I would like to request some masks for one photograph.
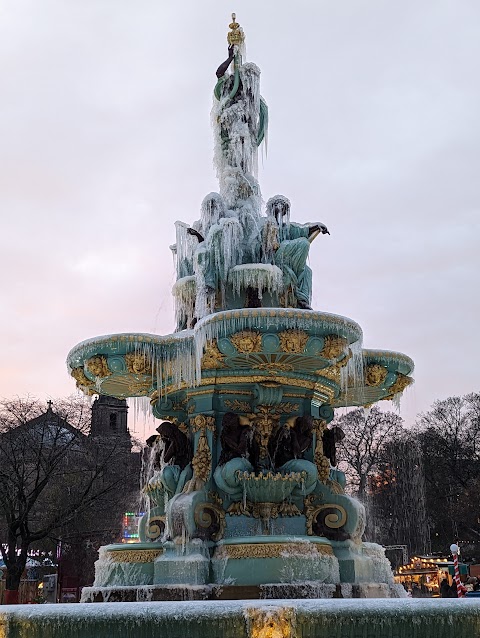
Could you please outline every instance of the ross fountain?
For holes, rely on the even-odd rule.
[[[382,399],[395,398],[411,383],[412,360],[399,352],[362,350],[362,330],[352,319],[311,309],[312,272],[306,262],[313,239],[329,233],[322,222],[301,224],[290,221],[290,201],[281,194],[269,199],[263,212],[257,176],[257,152],[267,133],[268,108],[259,91],[260,72],[257,66],[244,60],[244,33],[234,18],[228,34],[228,58],[218,67],[212,118],[215,142],[214,157],[220,192],[207,194],[201,206],[200,219],[191,225],[176,221],[176,242],[171,248],[175,258],[177,278],[173,288],[176,310],[177,331],[172,335],[123,334],[98,337],[77,345],[68,355],[69,371],[84,392],[124,397],[149,396],[154,416],[163,422],[150,440],[153,470],[144,489],[149,503],[140,525],[140,544],[112,545],[101,548],[93,587],[84,589],[83,601],[127,601],[195,598],[396,597],[404,595],[403,589],[393,583],[391,568],[380,546],[362,541],[365,525],[364,506],[344,493],[345,477],[335,466],[335,444],[343,432],[329,426],[337,406],[365,406]]]
[[[394,584],[390,566],[380,545],[361,541],[366,522],[363,504],[345,494],[345,475],[336,468],[335,445],[344,433],[329,425],[338,406],[368,406],[382,399],[396,399],[412,381],[413,361],[401,353],[362,349],[362,331],[354,320],[310,309],[312,273],[306,262],[313,239],[329,232],[323,223],[300,224],[290,221],[290,201],[282,194],[271,198],[262,213],[260,188],[256,178],[257,151],[267,132],[268,108],[259,91],[260,70],[244,60],[244,34],[234,15],[228,35],[228,58],[218,67],[212,120],[219,193],[209,193],[202,202],[200,219],[191,226],[177,221],[174,253],[177,277],[173,290],[176,306],[177,332],[167,336],[133,333],[102,336],[80,343],[67,355],[70,373],[84,393],[129,397],[149,396],[154,416],[159,419],[158,436],[150,437],[151,470],[143,490],[149,506],[140,523],[140,543],[102,547],[93,586],[83,590],[82,600],[94,604],[47,609],[10,609],[0,615],[0,635],[26,635],[45,638],[160,635],[277,638],[340,636],[450,636],[454,625],[464,638],[479,634],[480,611],[473,601],[404,600],[404,589]],[[317,600],[377,597],[397,600]]]

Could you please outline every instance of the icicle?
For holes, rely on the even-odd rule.
[[[230,271],[229,276],[229,283],[231,283],[233,290],[233,294],[237,296],[248,288],[256,289],[258,294],[259,299],[261,299],[264,291],[271,293],[280,294],[283,290],[283,275],[281,270],[276,266],[268,264],[245,264],[233,267]]]

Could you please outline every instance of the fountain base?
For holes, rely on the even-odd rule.
[[[463,638],[475,638],[480,632],[480,607],[475,600],[457,599],[408,599],[404,600],[338,600],[334,602],[327,600],[279,600],[250,603],[246,601],[202,602],[127,603],[112,605],[73,605],[69,604],[4,606],[0,611],[0,635],[25,636],[32,638],[142,638],[154,636],[168,636],[172,638],[198,638],[206,636],[213,638],[260,638],[269,634],[282,638],[331,638],[335,636],[350,638],[407,636],[411,638],[436,638],[457,635]]]

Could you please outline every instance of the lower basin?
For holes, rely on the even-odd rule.
[[[271,636],[278,638],[430,638],[477,638],[480,634],[480,604],[477,600],[453,599],[297,600],[264,601],[170,602],[33,605],[5,606],[0,609],[0,638],[112,638],[150,638],[154,636],[161,638],[264,638]]]

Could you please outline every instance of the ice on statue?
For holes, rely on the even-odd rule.
[[[257,170],[258,149],[267,137],[268,107],[260,92],[260,69],[245,59],[243,31],[235,19],[230,26],[227,56],[217,69],[212,112],[215,166],[219,184],[218,192],[208,193],[201,204],[199,219],[190,225],[177,220],[172,248],[176,270],[174,289],[177,329],[173,335],[121,334],[95,338],[76,346],[67,357],[70,371],[82,390],[118,396],[148,396],[158,424],[157,434],[148,440],[151,456],[144,482],[145,514],[140,523],[140,544],[103,546],[97,563],[94,587],[84,590],[84,601],[125,601],[197,598],[284,597],[403,596],[403,588],[394,585],[391,569],[381,546],[362,541],[365,528],[365,508],[345,492],[345,476],[337,467],[335,446],[344,433],[331,425],[337,407],[366,405],[397,398],[411,382],[412,360],[399,352],[362,349],[362,329],[351,319],[311,309],[313,273],[308,265],[309,251],[322,248],[316,237],[330,233],[321,221],[304,224],[294,222],[294,208],[286,195],[274,195],[263,205]]]

